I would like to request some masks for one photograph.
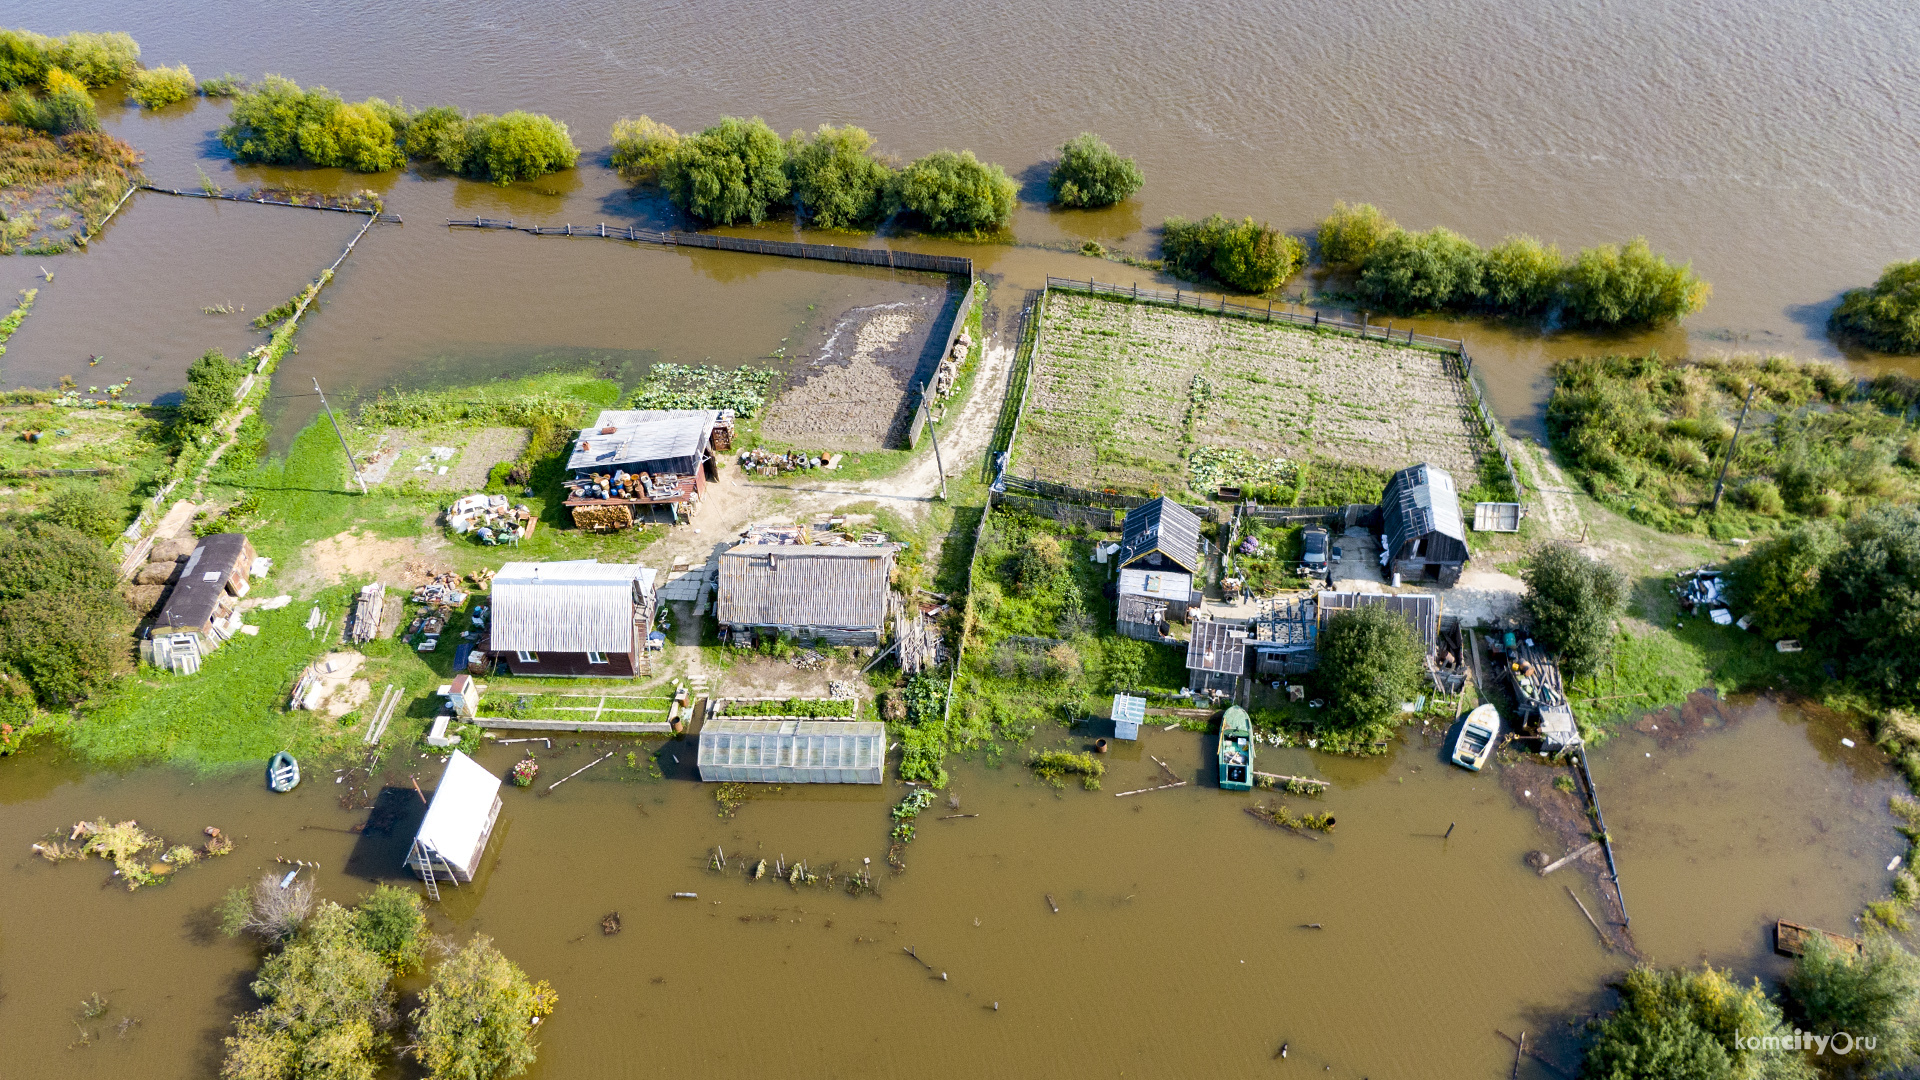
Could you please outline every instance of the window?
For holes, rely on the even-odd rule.
[[[605,664],[606,660],[603,653],[595,651],[589,651],[587,655],[588,664],[595,665]]]
[[[527,663],[536,663],[539,659],[537,652],[522,650],[517,652],[518,661]]]

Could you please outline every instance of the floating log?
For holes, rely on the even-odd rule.
[[[1149,792],[1186,786],[1186,781],[1175,782],[1152,787],[1116,793],[1115,797],[1124,797]]]
[[[1323,789],[1330,788],[1332,782],[1305,777],[1282,774],[1276,774],[1254,771],[1253,776],[1289,783],[1299,783],[1315,786]]]
[[[1582,912],[1599,935],[1604,943],[1611,947],[1612,943],[1605,933],[1577,895],[1573,891],[1570,886],[1566,888],[1570,897],[1574,899]]]
[[[1180,782],[1180,777],[1167,764],[1156,756],[1149,754],[1149,756],[1156,764],[1171,782]]]
[[[579,775],[589,769],[613,756],[614,752],[610,752],[550,785],[547,790],[549,793],[563,783]]]
[[[1585,845],[1579,849],[1551,863],[1539,870],[1539,876],[1544,877],[1572,862],[1600,849],[1600,845],[1596,840]]]
[[[1058,914],[1059,910],[1051,894],[1046,894],[1045,897],[1047,904],[1053,913]]]
[[[980,816],[979,814],[955,814],[943,816],[939,820],[952,820],[966,818],[976,818]]]
[[[699,895],[695,892],[676,892],[672,894],[671,898],[676,899],[697,899]]]

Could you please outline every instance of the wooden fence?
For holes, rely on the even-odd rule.
[[[949,330],[940,356],[942,360],[951,354],[959,334],[966,324],[979,291],[979,282],[977,278],[970,278],[968,289],[961,301]],[[929,415],[932,404],[931,395],[923,392],[925,383],[915,390],[920,393],[920,402],[907,434],[907,445],[909,449],[915,448],[929,420]],[[929,381],[938,371],[938,360],[934,372],[928,374]]]
[[[143,190],[175,196],[307,209],[346,213],[373,217],[382,222],[394,224],[404,224],[397,214],[365,208],[313,204],[266,198],[256,194],[231,194],[223,192],[196,192],[145,185],[138,185]]]
[[[974,278],[973,261],[969,258],[928,255],[885,248],[865,248],[762,240],[701,233],[650,230],[627,226],[594,225],[577,227],[570,224],[556,226],[520,225],[514,221],[476,217],[470,220],[447,220],[448,227],[509,230],[544,236],[592,237],[671,246],[694,247],[961,275]]]
[[[1128,510],[1151,503],[1155,497],[1130,496],[1107,491],[1086,489],[1030,478],[1007,475],[999,478],[993,487],[999,492],[1061,502],[1123,510]],[[1181,504],[1203,520],[1220,521],[1231,514],[1230,508],[1201,504]]]
[[[1463,341],[1416,333],[1410,328],[1402,330],[1364,320],[1357,323],[1316,311],[1305,313],[1275,308],[1270,300],[1263,306],[1229,303],[1224,296],[1211,300],[1198,293],[1176,290],[1171,293],[1138,287],[1051,277],[1047,280],[1050,289],[1085,293],[1099,297],[1160,305],[1342,333],[1385,342],[1427,348],[1464,356]]]

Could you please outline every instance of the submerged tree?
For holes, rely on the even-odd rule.
[[[558,996],[545,982],[533,983],[519,966],[500,953],[486,936],[480,936],[434,969],[432,983],[422,995],[420,1007],[412,1014],[415,1042],[413,1052],[434,1080],[489,1080],[523,1074],[538,1055],[533,1033],[540,1020],[552,1012]]]
[[[1583,250],[1567,273],[1563,312],[1570,323],[1604,329],[1660,325],[1675,321],[1704,307],[1712,288],[1693,274],[1690,264],[1674,265],[1650,250],[1645,238],[1637,238],[1622,247],[1609,244]]]
[[[1830,327],[1834,334],[1884,352],[1899,354],[1920,354],[1920,259],[1888,264],[1871,288],[1847,290],[1830,319]]]
[[[387,1033],[397,1020],[389,966],[358,936],[354,914],[336,903],[323,902],[282,951],[267,958],[251,988],[263,1006],[239,1018],[236,1035],[227,1038],[222,1080],[271,1080],[299,1076],[371,1078],[379,1071],[379,1057],[392,1042]]]
[[[1484,296],[1483,251],[1466,237],[1440,226],[1422,233],[1397,230],[1381,239],[1368,254],[1356,288],[1368,301],[1390,311],[1411,313],[1474,306]]]
[[[660,185],[675,203],[692,215],[716,224],[759,223],[787,199],[791,186],[786,169],[786,145],[763,120],[725,117],[717,124],[682,140],[669,156],[660,174]]]
[[[979,161],[971,151],[940,150],[916,160],[903,170],[896,184],[896,199],[901,207],[919,216],[933,232],[988,232],[1004,227],[1010,219],[1017,197],[1017,186],[1000,166]]]
[[[1533,634],[1547,650],[1557,655],[1559,666],[1569,681],[1596,673],[1611,654],[1617,616],[1625,607],[1627,585],[1625,576],[1611,566],[1587,556],[1569,544],[1548,544],[1535,546],[1521,575],[1528,588],[1522,600],[1533,627]]]
[[[1354,731],[1391,722],[1405,702],[1414,700],[1424,680],[1425,645],[1401,614],[1381,604],[1335,612],[1318,639],[1318,680],[1328,694],[1327,724],[1334,729]]]
[[[1056,204],[1066,207],[1096,208],[1112,205],[1131,197],[1144,184],[1144,176],[1133,159],[1122,157],[1102,139],[1090,132],[1084,132],[1060,147],[1058,161],[1050,174],[1049,183]]]
[[[873,221],[884,211],[887,193],[896,171],[872,153],[875,141],[869,133],[853,124],[837,128],[823,124],[810,136],[796,132],[787,140],[788,161],[792,182],[792,199],[798,214],[820,228],[843,228]]]
[[[1779,1009],[1757,983],[1743,989],[1725,973],[1714,969],[1661,971],[1638,966],[1616,987],[1621,997],[1620,1008],[1591,1025],[1581,1072],[1582,1080],[1813,1080],[1814,1075],[1800,1052],[1778,1050],[1780,1037],[1791,1034]],[[1761,1039],[1774,1039],[1774,1049],[1761,1049]]]
[[[1317,238],[1321,260],[1332,266],[1362,267],[1384,238],[1401,231],[1399,226],[1377,207],[1367,203],[1350,206],[1344,202],[1336,202],[1332,212],[1318,225]]]
[[[624,118],[615,123],[611,132],[611,164],[622,178],[632,184],[657,183],[665,167],[682,142],[682,136],[669,126],[642,115],[638,119]]]
[[[1162,252],[1168,270],[1190,280],[1214,279],[1236,290],[1256,294],[1266,293],[1285,283],[1302,265],[1305,255],[1303,246],[1295,239],[1249,217],[1236,222],[1217,214],[1196,222],[1177,217],[1167,219],[1163,225]]]

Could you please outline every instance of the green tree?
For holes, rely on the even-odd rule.
[[[1828,609],[1824,578],[1828,567],[1843,544],[1839,532],[1829,522],[1812,521],[1754,545],[1730,567],[1735,600],[1752,611],[1758,631],[1768,639],[1805,638],[1826,621]]]
[[[406,156],[411,159],[436,159],[440,157],[440,141],[450,135],[458,139],[464,132],[467,118],[455,107],[442,105],[427,108],[408,118],[400,140]]]
[[[1883,352],[1911,355],[1920,353],[1920,259],[1888,264],[1871,288],[1850,290],[1843,294],[1840,304],[1831,315],[1829,325],[1835,335]]]
[[[242,162],[288,165],[302,162],[301,132],[303,128],[323,124],[330,113],[341,104],[339,97],[320,85],[304,90],[291,80],[277,75],[267,75],[260,83],[249,87],[235,97],[228,124],[220,131],[219,140]]]
[[[1279,287],[1298,270],[1305,258],[1304,247],[1296,240],[1248,217],[1236,223],[1217,214],[1194,223],[1178,217],[1167,219],[1163,225],[1162,254],[1169,271],[1191,280],[1214,279],[1232,288],[1257,295]]]
[[[128,665],[130,614],[118,596],[109,590],[35,592],[0,602],[0,664],[24,676],[43,705],[49,708],[68,707],[102,690]]]
[[[100,543],[80,532],[55,524],[35,522],[18,531],[0,536],[0,601],[13,600],[37,593],[102,592],[113,589],[117,581],[117,569]]]
[[[1844,547],[1835,554],[1822,578],[1829,610],[1827,622],[1834,632],[1822,643],[1830,655],[1845,656],[1846,670],[1867,688],[1890,702],[1904,704],[1920,700],[1920,507],[1884,506],[1871,509],[1848,522],[1843,533]]]
[[[838,128],[823,124],[810,137],[796,131],[788,140],[787,153],[794,205],[801,216],[822,228],[843,228],[869,222],[880,215],[896,170],[873,154],[874,139],[868,132],[851,124]]]
[[[198,91],[198,84],[187,66],[182,64],[174,67],[159,67],[135,71],[129,81],[128,96],[145,108],[156,109],[193,97]]]
[[[128,34],[116,32],[100,33],[74,32],[53,41],[49,57],[53,65],[71,73],[90,87],[100,87],[129,78],[135,71],[140,53],[139,45]]]
[[[1644,238],[1636,238],[1623,247],[1608,244],[1583,250],[1568,271],[1564,293],[1564,313],[1569,323],[1604,329],[1620,327],[1653,326],[1675,321],[1704,307],[1712,289],[1693,275],[1690,264],[1674,265],[1652,252]]]
[[[1392,724],[1403,703],[1413,700],[1419,693],[1424,677],[1425,645],[1402,615],[1381,604],[1335,612],[1318,639],[1318,678],[1329,699],[1326,724],[1334,729],[1352,731]]]
[[[377,955],[396,973],[403,973],[421,966],[427,942],[427,924],[423,906],[418,894],[411,889],[388,885],[379,885],[354,908],[355,931],[360,942]]]
[[[682,142],[682,136],[669,126],[643,115],[637,119],[624,118],[616,122],[611,131],[612,154],[611,163],[621,177],[631,184],[657,183],[669,161]]]
[[[1145,680],[1148,655],[1146,643],[1134,639],[1114,637],[1102,641],[1104,674],[1108,691],[1115,693],[1137,691]]]
[[[688,213],[715,224],[759,223],[788,198],[790,183],[786,169],[786,145],[772,129],[757,117],[750,120],[724,116],[718,124],[682,140],[660,173],[660,184],[672,200]]]
[[[405,164],[405,156],[399,145],[394,120],[398,118],[404,128],[404,115],[396,117],[397,109],[377,98],[360,103],[337,102],[297,128],[297,142],[301,156],[315,165],[344,168],[365,173],[382,172]]]
[[[1532,624],[1532,635],[1550,652],[1556,654],[1560,668],[1568,681],[1595,674],[1611,655],[1617,615],[1624,609],[1627,586],[1625,576],[1611,566],[1586,556],[1571,545],[1548,543],[1535,546],[1521,575],[1528,589],[1522,601]]]
[[[1466,238],[1440,226],[1422,233],[1396,231],[1382,238],[1373,248],[1357,281],[1357,291],[1368,301],[1388,311],[1409,313],[1471,307],[1484,295],[1483,251]]]
[[[1812,935],[1802,956],[1796,960],[1784,984],[1791,1013],[1807,1032],[1828,1037],[1843,1031],[1854,1040],[1864,1035],[1876,1040],[1871,1050],[1856,1044],[1847,1055],[1849,1064],[1868,1075],[1880,1075],[1909,1067],[1920,1061],[1920,961],[1885,933],[1869,933],[1859,954],[1844,952],[1822,935]]]
[[[126,500],[119,495],[95,483],[65,487],[54,495],[47,506],[45,517],[56,525],[82,534],[95,541],[104,543],[113,539],[127,524]]]
[[[1500,244],[1486,251],[1482,263],[1483,272],[1484,304],[1492,312],[1509,317],[1530,318],[1543,315],[1556,303],[1566,271],[1566,264],[1557,247],[1543,244],[1531,236],[1509,236]]]
[[[227,1056],[222,1069],[223,1080],[278,1080],[289,1077],[319,1077],[369,1080],[378,1073],[378,1058],[391,1042],[387,1032],[397,1020],[389,966],[362,941],[354,913],[332,902],[322,902],[288,946],[264,962],[251,990],[264,1004],[237,1021],[237,1034],[226,1040]]]
[[[502,186],[572,167],[579,155],[565,124],[545,115],[516,111],[499,116],[480,114],[466,120],[460,128],[447,130],[437,141],[440,162],[449,171]]]
[[[1790,1035],[1780,1010],[1757,983],[1745,989],[1716,969],[1660,971],[1638,966],[1616,987],[1622,1000],[1619,1008],[1591,1025],[1580,1076],[1585,1080],[1813,1080],[1813,1073],[1800,1053],[1745,1048],[1745,1040]]]
[[[897,180],[895,197],[901,207],[919,216],[933,232],[983,232],[1001,229],[1010,219],[1016,202],[1017,186],[999,165],[980,162],[971,151],[940,150],[924,156],[906,167]]]
[[[1048,177],[1054,201],[1059,206],[1093,208],[1112,205],[1131,197],[1144,184],[1144,176],[1133,159],[1121,157],[1110,145],[1093,133],[1084,132],[1060,147],[1058,161]]]
[[[28,89],[42,85],[52,64],[50,55],[51,39],[24,29],[12,30],[0,30],[0,89]]]
[[[1344,202],[1336,202],[1332,212],[1318,225],[1317,238],[1321,260],[1331,266],[1362,267],[1384,239],[1403,230],[1374,205],[1366,203],[1350,206]]]
[[[246,372],[245,365],[228,358],[218,350],[209,350],[190,365],[180,411],[182,418],[192,424],[209,426],[234,407],[234,393],[244,380]]]
[[[523,1074],[538,1054],[533,1034],[539,1019],[551,1013],[557,995],[544,983],[534,984],[519,967],[500,953],[486,936],[480,936],[434,969],[432,981],[412,1015],[416,1056],[434,1080],[486,1080]]]

